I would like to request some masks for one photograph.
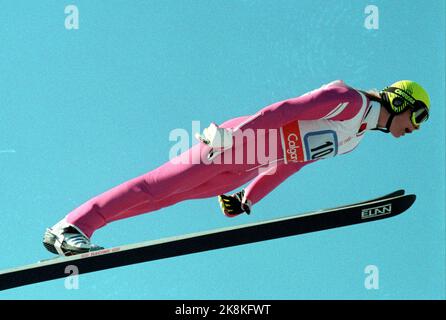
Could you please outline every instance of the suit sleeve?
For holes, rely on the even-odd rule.
[[[287,164],[281,163],[274,167],[270,168],[266,171],[257,176],[245,189],[245,198],[249,200],[253,205],[258,202],[271,192],[289,177],[300,170],[304,166],[314,161],[303,163],[289,163]]]
[[[337,84],[324,87],[304,95],[279,102],[268,106],[262,109],[238,127],[243,130],[250,128],[255,129],[262,128],[267,129],[278,128],[290,122],[300,120],[318,120],[322,119],[342,121],[351,119],[358,114],[365,102],[365,98],[357,90],[343,85]]]

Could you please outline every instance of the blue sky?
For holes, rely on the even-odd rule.
[[[172,144],[168,135],[175,128],[190,130],[193,119],[204,125],[251,113],[271,103],[302,94],[332,80],[342,79],[349,85],[363,89],[380,88],[402,79],[412,79],[422,84],[431,96],[432,110],[429,122],[413,135],[398,139],[376,132],[369,132],[355,152],[309,166],[289,179],[256,206],[252,215],[229,220],[220,213],[216,199],[194,200],[145,215],[111,224],[95,233],[93,241],[105,246],[113,246],[262,220],[365,200],[402,188],[417,195],[417,201],[407,213],[389,220],[125,267],[81,276],[78,290],[66,290],[62,279],[0,293],[2,299],[410,299],[445,299],[445,291],[445,5],[443,0],[421,2],[373,1],[379,10],[379,30],[369,30],[364,27],[366,1],[173,1],[8,1],[0,3],[0,181],[1,269],[35,262],[51,256],[40,243],[43,231],[86,200],[120,183],[150,170],[167,161]],[[380,286],[378,290],[366,290],[364,268],[374,264],[379,268]],[[65,30],[65,7],[73,3],[79,10],[79,30]]]

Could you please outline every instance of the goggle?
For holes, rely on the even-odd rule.
[[[417,100],[414,105],[410,105],[411,111],[411,120],[414,126],[418,127],[422,123],[426,121],[429,117],[429,111],[426,105],[422,102]]]

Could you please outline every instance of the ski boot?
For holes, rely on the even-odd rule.
[[[104,248],[90,243],[90,239],[79,229],[75,226],[68,223],[64,219],[51,228],[47,228],[44,234],[43,240],[43,244],[46,249],[52,253],[63,256],[69,256],[103,249]]]

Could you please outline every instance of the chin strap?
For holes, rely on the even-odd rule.
[[[385,128],[382,128],[378,127],[373,130],[377,130],[385,133],[390,133],[390,128],[393,120],[395,116],[396,115],[391,114],[388,119],[386,124]]]
[[[386,124],[384,128],[380,127],[377,127],[374,129],[371,130],[377,130],[386,133],[390,133],[390,130],[392,122],[395,116],[390,107],[390,103],[387,95],[383,92],[381,92],[380,95],[381,99],[374,101],[378,101],[380,103],[381,107],[384,107],[389,113],[390,114]]]

